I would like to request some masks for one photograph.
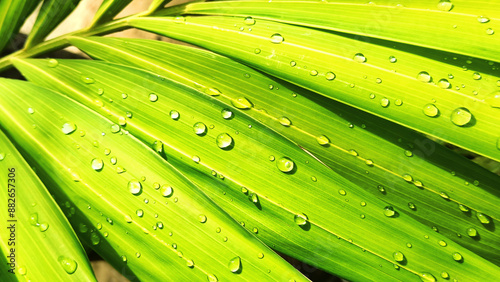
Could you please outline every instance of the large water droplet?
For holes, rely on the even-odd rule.
[[[66,123],[64,124],[63,124],[62,128],[62,132],[67,135],[73,133],[77,128],[76,124],[72,123]]]
[[[207,128],[205,124],[201,122],[198,122],[194,124],[193,127],[194,132],[198,135],[202,135],[206,133]]]
[[[171,186],[163,185],[160,190],[162,195],[165,197],[170,197],[173,193],[173,188]]]
[[[68,274],[72,274],[76,271],[77,267],[77,265],[76,261],[70,258],[64,256],[60,256],[58,259],[59,262],[63,268]]]
[[[453,7],[453,4],[448,0],[442,0],[438,3],[437,8],[438,10],[446,12],[451,11]]]
[[[469,111],[468,109],[461,107],[452,111],[450,118],[453,124],[457,125],[458,126],[464,126],[470,123],[472,119],[472,115]]]
[[[284,40],[283,36],[281,34],[277,33],[274,34],[270,37],[270,41],[275,44],[279,44],[283,42]]]
[[[479,220],[482,224],[489,224],[490,222],[490,218],[486,215],[482,213],[479,213],[479,211],[476,215]]]
[[[175,110],[171,110],[170,113],[170,115],[171,119],[176,120],[178,120],[180,116],[179,112]]]
[[[247,17],[244,19],[244,23],[247,25],[254,25],[256,21],[251,17]]]
[[[500,108],[500,92],[495,92],[489,95],[485,98],[485,102],[492,107],[496,108]]]
[[[393,208],[392,206],[386,206],[384,209],[384,215],[388,217],[393,217],[397,214],[396,213]]]
[[[111,125],[111,132],[115,134],[121,131],[119,130],[121,129],[119,125],[118,124],[115,124]]]
[[[293,123],[288,118],[283,116],[284,117],[281,117],[278,119],[281,125],[288,127]]]
[[[433,104],[432,104],[428,103],[430,104],[426,104],[423,109],[424,114],[429,117],[437,117],[439,114],[439,109]]]
[[[91,163],[92,168],[96,171],[100,171],[102,170],[104,165],[103,160],[98,158],[94,158]]]
[[[393,259],[394,257],[395,261],[399,262],[403,262],[405,259],[405,257],[403,253],[401,252],[394,252],[393,255]]]
[[[388,99],[384,97],[384,99],[383,97],[380,101],[380,105],[385,108],[386,107],[388,107],[390,103],[389,99]]]
[[[133,180],[128,183],[128,188],[131,193],[135,195],[137,195],[141,193],[142,189],[142,185],[139,181],[135,180]]]
[[[308,221],[308,217],[304,214],[303,213],[299,214],[296,214],[294,217],[294,221],[297,225],[301,226],[306,225]]]
[[[356,62],[361,63],[365,63],[367,60],[365,56],[361,53],[358,53],[354,55],[353,60]]]
[[[336,75],[332,72],[328,72],[325,74],[325,78],[330,81],[335,79],[336,77]]]
[[[286,157],[281,157],[276,163],[277,166],[280,171],[285,172],[289,172],[293,170],[295,165],[294,166],[294,162],[290,159]]]
[[[431,82],[432,78],[429,74],[429,73],[425,71],[422,71],[418,74],[417,79],[422,82],[427,83]]]
[[[39,227],[41,232],[45,232],[49,227],[49,224],[45,222],[43,223],[41,223]]]
[[[228,267],[231,272],[235,273],[239,271],[240,271],[241,265],[241,258],[238,256],[233,258],[229,261]]]
[[[249,198],[253,203],[257,204],[259,201],[258,195],[256,193],[252,193],[249,197]]]
[[[204,215],[199,215],[199,222],[201,223],[205,223],[207,221],[207,217]]]
[[[425,282],[436,282],[436,278],[431,274],[426,272],[422,272],[424,273],[421,273],[421,280]]]
[[[156,102],[158,99],[158,95],[154,93],[150,93],[149,96],[149,100],[152,102]]]
[[[318,144],[324,146],[329,144],[330,142],[329,138],[328,137],[324,135],[319,135],[321,136],[316,137],[316,142],[317,140]]]
[[[463,260],[463,256],[460,253],[456,252],[452,254],[453,259],[458,262],[461,262]]]
[[[221,133],[223,134],[219,134],[216,139],[216,143],[219,148],[224,149],[229,147],[232,146],[233,142],[233,139],[229,134],[225,133]]]
[[[56,59],[49,59],[48,64],[47,63],[48,67],[53,68],[57,66],[58,66],[59,63],[58,62]]]
[[[452,86],[451,85],[447,79],[440,79],[437,84],[440,88],[447,89],[448,89]]]
[[[253,105],[247,98],[243,97],[241,97],[231,100],[232,105],[237,108],[240,109],[248,109],[252,107],[253,107]]]

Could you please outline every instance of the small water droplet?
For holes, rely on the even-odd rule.
[[[390,63],[396,63],[397,62],[397,58],[394,56],[390,56],[389,59]]]
[[[408,248],[412,248],[412,244],[411,243],[407,243],[406,245]]]
[[[437,243],[441,246],[444,247],[448,246],[447,245],[447,243],[445,241],[441,240]]]
[[[62,128],[62,132],[67,135],[73,133],[77,128],[76,124],[72,123],[66,123],[64,124],[63,124]]]
[[[463,256],[460,253],[456,252],[452,254],[453,259],[458,262],[461,262],[463,260]]]
[[[367,60],[365,56],[361,53],[358,53],[354,55],[353,60],[356,62],[361,63],[365,63]]]
[[[231,119],[233,116],[233,112],[231,110],[227,109],[223,109],[221,112],[222,117],[225,119]]]
[[[237,108],[240,109],[248,109],[252,107],[253,107],[253,105],[247,98],[243,97],[241,97],[231,100],[232,105]]]
[[[113,124],[111,127],[111,132],[115,134],[119,132],[120,130],[120,126],[117,124]]]
[[[264,254],[262,253],[258,253],[257,256],[259,259],[263,259],[264,258]]]
[[[254,53],[257,54],[261,53],[261,49],[257,48],[255,50],[254,48]]]
[[[345,190],[344,189],[340,189],[339,191],[338,189],[338,193],[343,196],[345,196],[347,194]]]
[[[451,88],[451,85],[447,79],[440,79],[437,84],[440,88],[447,89]]]
[[[347,152],[353,156],[358,156],[359,154],[353,149],[351,149]]]
[[[491,20],[487,17],[483,16],[478,16],[477,19],[478,22],[481,23],[487,23]]]
[[[294,217],[294,221],[297,225],[302,226],[306,225],[308,221],[308,217],[305,214],[301,213],[300,214],[296,214]]]
[[[233,140],[231,136],[230,135],[226,133],[221,133],[223,134],[219,134],[216,139],[216,143],[219,148],[224,149],[229,147],[233,144]]]
[[[417,79],[420,81],[426,83],[428,83],[432,81],[432,77],[430,76],[428,72],[424,71],[422,71],[418,74]]]
[[[254,25],[256,21],[252,17],[248,16],[250,17],[246,17],[244,20],[244,23],[247,25]]]
[[[458,126],[464,126],[470,123],[472,119],[472,115],[469,111],[468,109],[461,107],[452,111],[451,117],[450,118],[453,124],[457,125]]]
[[[382,79],[378,78],[376,80],[377,85],[378,84],[382,83]]]
[[[212,274],[208,274],[207,277],[208,281],[211,282],[217,282],[218,280],[216,276]]]
[[[286,117],[284,116],[281,117],[277,120],[279,121],[281,125],[288,127],[293,123]]]
[[[466,232],[467,232],[468,236],[473,237],[479,236],[478,235],[478,233],[476,229],[474,228],[468,228]]]
[[[274,34],[270,37],[270,41],[275,44],[279,44],[283,42],[284,40],[283,36],[281,34],[277,33]]]
[[[295,67],[296,66],[296,62],[295,61],[291,61],[290,64],[291,67]]]
[[[446,0],[442,0],[437,4],[437,8],[438,10],[446,12],[451,11],[454,6],[451,2],[452,1]]]
[[[257,204],[259,201],[258,195],[256,193],[252,193],[249,197],[249,198],[253,203]]]
[[[329,138],[328,137],[324,135],[321,135],[316,137],[316,141],[317,141],[319,145],[325,146],[329,144],[330,142]]]
[[[463,212],[469,212],[469,208],[466,206],[462,204],[459,204],[459,209]]]
[[[392,206],[386,206],[384,209],[384,215],[388,217],[393,217],[397,214],[396,213],[393,208]]]
[[[49,59],[48,62],[48,67],[52,68],[57,67],[59,63],[58,62],[56,59]]]
[[[152,102],[156,102],[158,99],[158,95],[154,93],[150,93],[149,96],[149,100]]]
[[[449,279],[449,274],[445,271],[444,270],[441,274],[441,277],[445,279]]]
[[[395,105],[397,106],[401,106],[403,103],[404,102],[400,99],[396,99],[395,101]]]
[[[290,159],[286,157],[281,157],[276,163],[278,169],[283,172],[289,172],[293,170],[295,165],[293,161]]]
[[[204,215],[199,215],[199,222],[201,223],[205,223],[207,221],[207,217]]]
[[[144,213],[145,212],[141,209],[137,209],[139,210],[136,210],[136,213],[138,217],[143,217]]]
[[[480,73],[476,72],[474,72],[472,76],[474,80],[480,80],[482,77]]]
[[[63,256],[59,256],[58,260],[62,267],[68,274],[72,274],[76,271],[77,267],[78,266],[76,261],[70,258]]]
[[[200,157],[195,155],[195,156],[192,157],[192,159],[195,163],[199,163],[200,161]]]
[[[437,117],[439,114],[439,109],[433,104],[426,104],[423,109],[424,114],[429,117]]]
[[[318,75],[318,71],[316,70],[311,70],[310,73],[311,76],[317,76]]]
[[[47,223],[41,223],[39,227],[41,232],[45,232],[49,227],[49,224]]]
[[[394,252],[393,255],[393,259],[394,257],[395,261],[399,262],[403,262],[405,259],[405,257],[403,253],[401,252]]]
[[[486,28],[486,32],[488,35],[492,35],[496,32],[491,28],[488,28],[487,30]]]
[[[413,181],[413,177],[412,176],[408,174],[405,174],[402,176],[404,180],[408,182],[412,182]]]
[[[384,99],[383,97],[380,101],[380,105],[385,108],[389,106],[390,102],[389,99],[388,99],[384,97]]]
[[[139,181],[135,180],[131,180],[133,181],[129,181],[128,186],[129,191],[133,194],[136,195],[140,194],[142,190],[142,185]]]
[[[96,171],[101,171],[103,168],[104,164],[102,160],[103,159],[94,158],[91,163],[92,168]]]
[[[408,206],[411,210],[416,210],[416,206],[411,202],[410,203],[409,201]]]
[[[500,108],[500,92],[497,91],[489,95],[485,98],[485,102],[491,106],[492,107],[496,108]]]
[[[275,160],[275,157],[272,155],[270,155],[268,159],[270,160],[268,161],[272,161],[271,162]]]

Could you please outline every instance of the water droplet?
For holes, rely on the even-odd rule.
[[[283,42],[284,40],[283,36],[281,34],[277,33],[274,34],[270,37],[270,41],[275,44],[279,44]]]
[[[208,274],[210,275],[207,275],[207,278],[209,282],[217,282],[218,280],[216,276],[212,274]]]
[[[219,227],[217,227],[216,230],[217,233],[220,233],[221,232],[221,228]]]
[[[256,193],[252,193],[249,198],[253,203],[257,204],[259,201],[258,195]]]
[[[57,67],[59,63],[58,62],[56,59],[49,59],[48,62],[48,67],[52,68]]]
[[[38,219],[38,213],[33,213],[30,215],[29,222],[30,224],[34,226],[39,226]]]
[[[229,147],[233,145],[233,139],[230,135],[226,133],[221,133],[223,134],[219,134],[216,139],[216,143],[219,148],[224,149]]]
[[[205,223],[207,221],[207,217],[204,215],[199,215],[199,222],[201,223]]]
[[[285,172],[289,172],[293,170],[295,165],[293,161],[290,159],[286,157],[281,157],[276,163],[277,166],[280,171]]]
[[[395,101],[395,105],[397,106],[401,106],[403,103],[404,102],[400,99],[396,99]]]
[[[408,206],[411,210],[415,210],[416,208],[416,207],[411,201],[410,203],[409,201]]]
[[[150,93],[149,96],[149,100],[152,102],[156,102],[158,99],[158,95],[154,93]]]
[[[388,99],[384,97],[384,99],[383,97],[380,101],[380,105],[385,108],[386,107],[388,107],[390,103],[389,99]]]
[[[394,252],[393,255],[393,259],[394,257],[395,261],[399,262],[403,262],[405,259],[405,257],[403,253],[401,252]]]
[[[76,261],[67,257],[63,256],[59,256],[58,260],[61,265],[65,271],[69,274],[73,274],[76,270],[77,269],[77,265]]]
[[[279,118],[278,121],[279,121],[281,125],[288,127],[293,123],[286,117],[283,116]]]
[[[428,83],[432,81],[432,77],[430,76],[428,72],[424,71],[422,71],[418,74],[417,79],[420,81],[426,83]]]
[[[261,49],[257,48],[254,50],[255,55],[256,54],[257,54],[261,53]]]
[[[49,224],[47,223],[41,223],[39,227],[41,232],[45,232],[49,227]]]
[[[251,230],[256,234],[258,234],[258,228],[255,227]]]
[[[453,259],[458,262],[461,262],[463,260],[463,256],[460,253],[456,252],[452,254]]]
[[[446,12],[451,11],[454,6],[451,2],[452,1],[446,0],[442,0],[437,4],[437,8],[438,10]]]
[[[488,23],[490,20],[488,17],[482,16],[478,16],[477,19],[479,23]]]
[[[449,195],[445,192],[441,192],[440,195],[443,199],[449,200],[450,199]]]
[[[338,193],[343,196],[345,196],[347,194],[345,190],[344,189],[340,189],[339,191],[338,189]]]
[[[81,79],[85,84],[92,84],[96,81],[91,77],[83,76],[82,74]]]
[[[302,226],[306,225],[308,221],[308,217],[305,214],[301,213],[300,214],[296,214],[294,217],[294,221],[297,225]]]
[[[270,160],[268,161],[272,161],[271,162],[275,160],[275,157],[272,155],[270,155],[268,159]]]
[[[94,245],[98,245],[100,242],[100,237],[94,232],[93,231],[90,235],[90,239],[92,244]]]
[[[421,273],[421,280],[425,282],[436,282],[436,278],[431,274],[426,272],[422,272],[424,273]]]
[[[233,116],[233,112],[231,110],[227,109],[223,109],[221,112],[222,117],[225,119],[231,119]]]
[[[111,157],[110,159],[110,163],[113,165],[115,165],[117,162],[117,158],[115,157]]]
[[[459,209],[463,212],[469,212],[469,208],[466,206],[462,204],[459,204]]]
[[[194,132],[198,135],[202,135],[206,133],[207,128],[205,124],[201,122],[197,122],[193,125],[193,128]]]
[[[433,104],[426,104],[423,109],[424,114],[429,117],[437,117],[439,114],[439,109]]]
[[[397,58],[393,56],[390,56],[389,59],[390,63],[396,63],[397,62]]]
[[[485,102],[491,106],[492,107],[496,108],[500,108],[500,92],[495,92],[489,95],[485,98]]]
[[[204,92],[209,95],[212,96],[220,96],[218,95],[222,94],[218,89],[214,88],[206,88]]]
[[[316,141],[317,141],[319,145],[325,146],[329,144],[330,142],[329,138],[328,137],[324,135],[321,135],[316,137]]]
[[[413,180],[412,176],[408,174],[405,174],[402,176],[404,180],[408,182],[412,182]]]
[[[263,259],[264,258],[264,254],[262,253],[258,253],[257,257],[260,259]]]
[[[318,75],[318,71],[316,70],[311,70],[310,73],[311,76],[317,76]]]
[[[482,78],[482,77],[480,73],[476,72],[474,72],[472,76],[474,78],[472,79],[479,80]]]
[[[407,243],[406,245],[408,248],[412,248],[412,244],[411,243]]]
[[[142,185],[139,181],[135,180],[133,180],[128,183],[128,188],[131,193],[135,195],[137,195],[141,193],[142,189]]]
[[[111,127],[111,132],[114,133],[118,133],[120,130],[120,126],[117,124],[113,124]]]
[[[489,224],[490,222],[490,218],[486,215],[482,213],[479,213],[479,211],[476,215],[479,221],[483,224]]]
[[[378,78],[376,80],[377,85],[378,84],[382,83],[382,79]]]
[[[163,185],[160,190],[162,195],[165,197],[170,197],[173,193],[173,188],[171,186]]]
[[[91,163],[92,168],[96,171],[101,171],[103,168],[104,164],[102,160],[103,159],[94,158]]]
[[[384,209],[384,215],[388,217],[393,217],[397,214],[396,213],[393,208],[392,206],[386,206]]]
[[[466,232],[467,232],[468,236],[473,237],[479,236],[478,235],[478,233],[476,229],[474,228],[468,228]]]
[[[330,81],[335,79],[336,77],[336,75],[332,72],[328,72],[325,74],[325,78]]]
[[[361,53],[358,53],[354,55],[353,60],[356,62],[361,63],[365,63],[367,60],[365,56]]]
[[[356,153],[358,152],[353,149],[351,149],[347,152],[350,154],[354,156],[358,156],[360,154]]]
[[[291,67],[295,67],[296,66],[296,62],[295,61],[291,61],[290,64]]]
[[[437,243],[441,246],[444,247],[448,246],[447,245],[447,243],[445,241],[441,240]]]
[[[440,79],[437,84],[440,88],[447,89],[448,89],[452,86],[451,85],[448,81],[447,79]]]
[[[244,20],[244,23],[247,25],[254,25],[256,21],[252,17],[248,16],[250,17],[246,17]]]
[[[374,164],[374,162],[370,159],[366,159],[365,162],[365,164],[369,166],[373,166]]]
[[[453,124],[457,125],[458,126],[464,126],[470,123],[472,119],[472,115],[469,111],[468,109],[461,107],[456,109],[452,112],[452,113],[450,118]]]
[[[441,274],[441,277],[445,279],[449,279],[449,274],[446,272],[444,270]]]
[[[72,123],[66,123],[64,124],[63,124],[62,128],[62,132],[67,135],[73,133],[77,128],[76,124]]]
[[[195,155],[195,156],[192,157],[192,159],[195,163],[199,163],[200,161],[200,157]]]
[[[243,97],[241,97],[231,100],[232,105],[237,108],[240,109],[248,109],[252,107],[253,107],[253,105],[247,98]]]
[[[488,35],[492,35],[496,32],[491,28],[488,28],[487,30],[486,28],[486,32]]]

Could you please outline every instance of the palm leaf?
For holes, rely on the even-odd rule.
[[[239,278],[245,280],[276,280],[284,276],[289,279],[306,280],[299,273],[240,226],[176,170],[118,126],[64,96],[26,82],[2,79],[0,85],[5,94],[0,97],[2,115],[0,121],[12,138],[29,153],[29,159],[60,204],[68,202],[73,209],[69,218],[79,237],[129,279],[136,277],[142,280],[198,280],[207,278],[211,281]],[[268,265],[273,265],[273,272],[267,272]],[[31,107],[33,114],[26,111]],[[266,259],[259,258],[261,253]]]
[[[96,26],[103,23],[108,22],[111,20],[129,4],[133,0],[104,0],[94,16],[92,23],[91,22],[90,27]]]
[[[11,39],[12,36],[16,34],[24,21],[31,13],[42,0],[17,0],[15,1],[0,1],[0,51],[2,51],[7,45]]]
[[[122,124],[133,134],[171,158],[207,175],[216,175],[240,197],[247,199],[249,195],[256,214],[263,214],[272,207],[286,214],[273,224],[281,223],[283,228],[290,228],[288,234],[300,232],[298,236],[309,237],[308,228],[321,229],[350,244],[350,256],[376,256],[389,262],[397,263],[401,271],[383,269],[396,277],[414,274],[414,280],[428,272],[447,271],[463,279],[472,278],[471,274],[488,277],[499,269],[470,251],[450,241],[444,249],[436,241],[447,240],[439,233],[429,234],[430,230],[403,213],[395,212],[382,201],[328,169],[293,143],[246,115],[240,114],[229,120],[221,118],[221,110],[226,108],[235,113],[235,108],[249,108],[249,102],[243,99],[232,101],[232,105],[204,95],[155,74],[107,63],[80,61],[59,61],[56,67],[51,67],[47,60],[22,60],[15,63],[25,76],[39,84],[67,93],[88,106]],[[456,263],[451,256],[456,251],[469,258],[461,262],[460,269],[455,268]],[[331,271],[339,266],[332,263],[321,265]],[[406,259],[392,257],[395,252],[404,252]],[[424,261],[424,257],[433,260],[433,268],[429,268],[429,263]],[[255,217],[260,221],[273,217],[268,215]],[[431,259],[425,255],[430,249],[435,254]],[[405,244],[409,243],[422,247],[410,248]],[[90,77],[96,83],[86,83]],[[248,195],[242,192],[242,185],[247,191]],[[309,238],[313,244],[318,238]],[[318,242],[317,249],[325,242]]]

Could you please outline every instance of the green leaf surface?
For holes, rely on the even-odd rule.
[[[29,48],[41,42],[64,20],[76,7],[81,0],[67,0],[63,1],[59,0],[44,0],[34,25],[25,43],[25,48]]]
[[[397,207],[428,226],[437,228],[441,234],[497,263],[500,249],[499,231],[492,227],[498,218],[499,192],[497,188],[500,177],[485,170],[426,138],[400,126],[283,82],[271,79],[252,69],[222,56],[202,50],[168,43],[147,40],[91,37],[87,38],[71,37],[70,42],[94,58],[152,70],[162,75],[196,89],[202,89],[207,97],[216,88],[219,94],[216,98],[227,103],[244,95],[255,105],[250,110],[237,110],[252,117],[302,146],[339,174],[390,204]],[[477,218],[478,212],[483,212],[494,218],[494,222],[484,225]],[[406,181],[404,175],[411,175],[412,181]],[[468,232],[474,235],[472,228],[476,230],[476,236],[467,236]],[[291,124],[283,123],[285,116]],[[204,72],[211,75],[198,75]],[[477,240],[477,233],[482,239]]]
[[[6,1],[0,1],[0,52],[5,48],[11,39],[13,35],[17,33],[22,24],[29,15],[41,1],[39,0],[8,0]]]
[[[104,0],[94,16],[94,17],[90,25],[91,27],[110,21],[128,5],[133,0]]]
[[[239,60],[268,73],[331,98],[424,133],[465,148],[496,160],[500,160],[500,123],[498,85],[498,69],[492,70],[494,74],[490,76],[469,70],[460,83],[449,78],[464,73],[464,68],[458,66],[430,59],[411,53],[400,46],[396,49],[352,39],[322,31],[263,20],[258,20],[251,26],[247,26],[243,17],[202,16],[204,17],[150,18],[136,18],[129,21],[132,26],[161,34],[197,45]],[[391,55],[397,59],[397,64],[391,63]],[[376,99],[370,99],[371,94],[376,95]]]
[[[0,217],[5,226],[0,230],[0,252],[3,258],[7,258],[9,264],[2,264],[1,281],[34,281],[42,277],[49,277],[56,281],[74,280],[83,281],[96,281],[86,254],[64,214],[52,198],[48,191],[36,175],[4,133],[0,131],[0,167],[2,171],[0,175],[0,180],[4,188],[0,196],[0,201],[3,210]]]
[[[373,2],[359,1],[330,1],[326,2],[278,1],[249,1],[194,3],[178,8],[185,14],[200,14],[246,16],[250,15],[257,19],[268,19],[298,25],[330,30],[334,31],[387,40],[440,50],[500,62],[500,57],[497,51],[500,47],[499,35],[494,33],[500,31],[500,3],[491,1],[479,1],[472,3],[468,1],[430,1],[407,1],[403,4],[392,1]],[[167,14],[172,12],[165,10]]]
[[[447,271],[458,279],[488,278],[500,271],[498,267],[453,242],[449,241],[445,249],[435,242],[446,239],[398,210],[394,212],[387,204],[327,168],[293,143],[247,115],[236,114],[236,108],[249,108],[249,102],[243,99],[233,101],[231,105],[200,93],[156,74],[107,63],[82,61],[60,61],[51,67],[47,60],[17,60],[16,65],[25,76],[39,84],[66,93],[125,127],[130,132],[163,154],[205,174],[219,177],[236,193],[245,198],[249,197],[257,214],[277,209],[289,217],[275,218],[275,223],[290,228],[289,233],[295,232],[305,237],[309,236],[308,229],[320,229],[330,233],[331,238],[338,238],[348,243],[353,256],[364,256],[362,250],[388,262],[397,263],[393,256],[394,252],[404,252],[405,259],[398,264],[398,269],[382,269],[395,278],[407,280],[407,275],[414,274],[412,281],[429,272],[437,276],[443,271]],[[233,118],[226,120],[220,114],[224,108],[235,114]],[[467,259],[454,261],[452,255],[457,252]],[[312,244],[325,244],[309,237]],[[328,267],[333,273],[336,265],[332,263]],[[242,194],[242,187],[246,188],[249,195]],[[419,247],[408,248],[407,242]],[[387,277],[382,274],[373,274],[377,277]],[[264,220],[265,214],[256,220]]]
[[[207,280],[212,281],[238,279],[247,281],[295,279],[299,281],[307,280],[297,271],[240,226],[174,168],[120,127],[71,99],[27,82],[3,79],[0,82],[0,89],[7,94],[0,97],[0,124],[29,155],[28,161],[37,168],[37,172],[50,189],[56,200],[68,209],[70,222],[78,232],[78,236],[129,279],[162,281],[169,280],[184,281]],[[264,254],[265,259],[258,258],[259,253]],[[267,271],[272,266],[273,272]]]

